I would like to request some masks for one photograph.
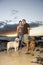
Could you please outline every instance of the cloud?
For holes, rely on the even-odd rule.
[[[11,20],[5,20],[6,24],[7,25],[11,25],[15,24],[15,22]]]
[[[5,26],[9,26],[9,28],[11,24],[11,26],[14,25],[15,25],[15,21],[10,20],[6,20],[4,21],[0,21],[0,29],[4,28]],[[33,22],[29,23],[30,27],[34,27],[32,28],[37,27],[43,25],[43,23],[41,22],[35,21],[37,22]],[[17,17],[14,17],[14,19],[17,19]]]
[[[15,16],[14,19],[17,19],[19,17]]]
[[[4,28],[4,25],[1,25],[0,28]]]
[[[6,25],[1,29],[0,27],[0,34],[11,32],[16,31],[17,25],[18,24],[14,24],[12,25]]]
[[[7,24],[6,23],[1,21],[0,24],[0,28],[5,28],[3,27]]]
[[[20,11],[14,9],[14,10],[11,11],[12,15],[14,15]]]
[[[11,20],[6,20],[4,21],[0,21],[0,34],[7,33],[8,32],[12,32],[16,30],[17,29],[17,25],[19,24],[15,24],[15,22]],[[30,27],[34,29],[35,28],[37,28],[43,25],[43,24],[39,24],[38,22],[32,22],[28,24],[31,26]]]
[[[32,28],[37,27],[38,27],[42,25],[43,25],[43,22],[41,21],[37,21],[33,22],[28,22],[30,23],[30,27],[34,27]]]

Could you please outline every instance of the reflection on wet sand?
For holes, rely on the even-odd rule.
[[[24,48],[20,50],[15,52],[14,50],[9,52],[8,54],[6,51],[0,52],[0,65],[40,65],[36,63],[31,63],[31,61],[36,61],[35,57],[38,55],[39,55],[39,50],[37,53],[35,50],[35,55],[33,56],[30,54],[25,54],[25,48],[26,50],[25,46]],[[43,57],[43,54],[40,55]]]

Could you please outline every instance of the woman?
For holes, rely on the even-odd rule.
[[[19,47],[22,48],[23,41],[22,43],[23,39],[23,32],[22,21],[20,20],[18,25],[17,28],[17,33],[20,40],[20,43]]]

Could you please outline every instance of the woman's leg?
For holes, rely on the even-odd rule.
[[[20,42],[20,48],[22,48],[23,42],[23,35],[21,35],[21,41],[20,39],[21,44]]]
[[[23,45],[22,40],[23,36],[21,35],[19,35],[20,43],[19,48],[22,48],[22,43]]]

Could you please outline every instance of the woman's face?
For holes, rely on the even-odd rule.
[[[22,25],[21,21],[20,23],[19,21],[19,25]]]

